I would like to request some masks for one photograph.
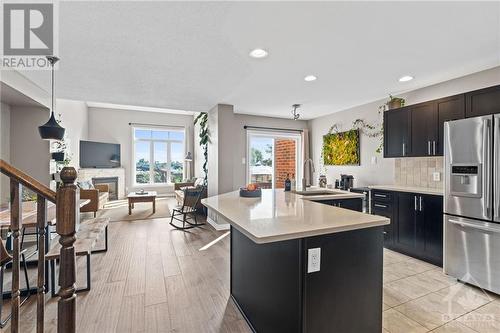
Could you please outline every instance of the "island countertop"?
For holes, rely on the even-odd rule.
[[[285,192],[281,189],[277,190],[263,189],[261,198],[244,198],[239,196],[239,190],[203,199],[202,204],[216,212],[227,220],[233,226],[253,241],[259,244],[328,234],[380,226],[389,224],[390,220],[384,217],[366,214],[316,202],[302,195],[290,192]]]

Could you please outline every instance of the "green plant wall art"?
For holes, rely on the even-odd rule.
[[[355,129],[350,131],[329,133],[323,136],[323,159],[324,165],[360,165],[360,135],[359,130]]]

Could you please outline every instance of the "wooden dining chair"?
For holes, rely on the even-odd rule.
[[[175,207],[172,212],[170,224],[177,229],[183,230],[188,229],[206,224],[204,223],[198,223],[196,215],[197,213],[197,207],[201,197],[205,190],[205,186],[199,186],[195,187],[187,187],[183,189],[184,193],[184,197],[182,205]],[[175,224],[174,221],[182,222],[182,227]]]
[[[0,246],[0,294],[3,298],[3,291],[4,277],[5,269],[8,264],[12,262],[12,256],[7,250],[4,244],[3,240],[0,240],[1,245]],[[21,253],[22,260],[22,264],[26,281],[27,295],[20,303],[21,306],[27,301],[30,295],[30,288],[27,267],[26,258],[23,250]],[[4,319],[2,319],[2,314],[3,300],[0,300],[0,328],[3,328],[11,318],[11,313]]]

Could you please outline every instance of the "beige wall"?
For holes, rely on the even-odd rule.
[[[7,162],[10,162],[10,106],[4,103],[0,103],[0,158]],[[0,173],[0,205],[8,202],[9,194],[9,178]]]
[[[49,168],[50,155],[49,154],[49,141],[41,139],[37,128],[49,119],[49,110],[38,107],[31,107],[11,106],[10,133],[10,159],[12,165],[30,175],[44,184],[48,186],[50,181]]]
[[[181,126],[188,128],[193,126],[193,117],[189,115],[170,114],[164,113],[100,108],[90,107],[88,113],[88,140],[112,143],[119,143],[121,146],[121,159],[122,167],[125,168],[126,190],[131,191],[138,189],[140,187],[134,187],[132,180],[133,161],[132,152],[132,129],[129,123],[143,123],[160,125]],[[160,193],[167,193],[172,192],[173,188],[164,186],[157,186],[155,187],[148,187],[148,189],[156,190]],[[193,147],[188,148],[192,151]]]
[[[72,157],[70,165],[78,169],[79,165],[79,144],[80,140],[87,140],[88,136],[88,109],[85,102],[60,99],[58,99],[56,106],[56,113],[61,114],[61,124],[66,130],[65,136],[69,143],[69,150]]]
[[[326,167],[326,172],[329,184],[339,177],[342,172],[354,175],[355,179],[355,186],[390,184],[395,184],[395,159],[384,159],[381,154],[374,153],[379,143],[378,139],[361,136],[361,166],[340,167],[332,166]],[[397,95],[405,98],[408,105],[448,96],[486,87],[500,84],[500,66],[495,68],[448,81],[406,93]],[[334,123],[341,125],[343,130],[349,130],[352,126],[352,121],[359,118],[375,123],[382,120],[378,114],[378,107],[384,103],[384,99],[320,117],[309,121],[309,126],[312,135],[311,152],[314,163],[318,166],[322,147],[322,137]],[[316,184],[320,171],[317,167],[313,182]],[[372,157],[377,159],[376,164],[372,164]]]

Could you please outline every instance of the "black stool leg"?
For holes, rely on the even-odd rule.
[[[2,299],[0,299],[0,328],[3,328],[7,322],[10,318],[10,316],[9,316],[3,321],[1,320],[2,316],[3,300],[3,290],[4,274],[5,266],[2,265],[0,268],[0,295],[2,295]]]
[[[51,292],[51,297],[55,297],[57,294],[55,290],[56,286],[55,279],[56,275],[55,273],[56,267],[55,260],[50,260],[50,274],[51,276],[50,280],[51,288],[50,286]]]
[[[25,299],[21,301],[20,305],[23,305],[29,298],[31,293],[30,290],[29,278],[28,274],[26,258],[24,253],[22,254],[21,255],[23,264],[23,268],[26,282],[26,287],[28,291]]]

